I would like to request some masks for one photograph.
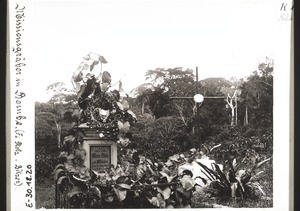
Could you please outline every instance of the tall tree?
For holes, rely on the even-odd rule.
[[[164,116],[168,116],[172,114],[171,105],[171,101],[169,96],[165,91],[164,93],[164,89],[158,88],[156,88],[155,91],[153,91],[149,97],[149,99],[148,104],[149,102],[149,107],[156,119]]]
[[[65,114],[70,109],[76,104],[77,97],[72,90],[68,90],[65,86],[65,84],[61,82],[50,84],[47,88],[48,91],[53,94],[52,98],[46,103],[36,103],[36,110],[35,114],[36,122],[36,127],[38,132],[37,136],[38,142],[43,142],[48,140],[42,140],[45,138],[43,133],[47,134],[49,140],[49,127],[53,128],[52,129],[52,135],[54,135],[57,143],[56,146],[59,147],[61,146],[62,137],[64,129],[70,128],[70,119],[65,119],[69,116]]]
[[[148,106],[148,101],[151,94],[153,93],[154,89],[153,85],[149,83],[146,83],[142,84],[130,92],[134,96],[136,96],[136,100],[137,104],[141,107],[141,113],[144,114],[145,112],[145,107]]]
[[[230,108],[231,112],[231,126],[233,126],[238,124],[238,117],[237,119],[238,111],[238,103],[239,95],[241,94],[241,90],[240,87],[243,81],[235,78],[231,78],[230,81],[231,86],[221,87],[221,92],[226,96],[225,100],[226,99],[227,106]]]
[[[156,85],[157,90],[160,89],[166,96],[173,97],[191,97],[195,95],[196,88],[194,78],[193,70],[189,69],[184,70],[180,67],[173,68],[168,68],[166,69],[162,68],[158,68],[154,70],[148,70],[146,74],[146,79]],[[177,100],[169,103],[172,103],[167,107],[171,110],[167,114],[176,114],[180,115],[183,122],[186,126],[188,121],[192,118],[193,114],[193,107],[195,106],[193,101]],[[151,97],[154,98],[156,97]]]
[[[272,126],[273,122],[273,60],[268,58],[267,58],[265,62],[260,63],[258,66],[258,70],[254,71],[252,75],[248,77],[241,87],[241,94],[240,98],[244,101],[242,105],[246,115],[246,108],[247,110],[247,115],[249,119],[249,124],[257,126],[267,127]]]

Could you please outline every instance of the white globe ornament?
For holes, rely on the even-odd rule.
[[[103,132],[102,134],[101,132],[99,135],[100,138],[103,138],[104,136]]]
[[[202,103],[204,99],[203,95],[201,94],[198,94],[194,95],[194,101],[198,103]]]

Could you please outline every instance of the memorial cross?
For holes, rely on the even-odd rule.
[[[198,131],[197,136],[197,138],[199,142],[199,146],[201,146],[202,142],[201,141],[200,121],[200,107],[205,99],[224,99],[227,97],[217,96],[203,96],[203,95],[198,92],[200,92],[199,90],[198,73],[198,67],[196,67],[196,94],[192,97],[170,97],[170,99],[177,100],[187,100],[194,99],[194,100],[196,104],[196,108],[197,124]]]

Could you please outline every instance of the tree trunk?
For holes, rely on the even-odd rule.
[[[53,120],[55,120],[55,124],[57,129],[57,143],[59,149],[61,146],[61,125],[57,123],[55,119]]]
[[[58,148],[62,147],[61,146],[61,127],[62,126],[58,125]]]
[[[244,119],[244,126],[247,126],[248,124],[248,110],[246,105],[246,107]]]
[[[234,126],[235,118],[235,111],[234,107],[231,107],[231,126]]]
[[[235,117],[236,109],[237,105],[236,104],[234,105],[233,101],[233,97],[237,98],[235,96],[235,95],[232,97],[228,96],[230,95],[228,93],[226,100],[226,101],[229,106],[231,110],[231,126],[234,126],[237,119]]]
[[[143,100],[142,103],[141,113],[144,114],[144,104],[145,104]]]
[[[238,105],[237,104],[237,97],[235,97],[235,125],[239,124],[238,123],[237,114]]]

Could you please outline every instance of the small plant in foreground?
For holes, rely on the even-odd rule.
[[[254,193],[258,190],[264,195],[265,194],[260,185],[258,181],[259,177],[263,172],[258,169],[267,162],[271,160],[271,158],[269,158],[256,163],[250,168],[246,169],[240,169],[241,165],[243,161],[238,164],[235,158],[232,162],[226,161],[227,167],[222,171],[218,165],[214,163],[212,164],[214,168],[211,169],[199,162],[197,162],[205,171],[207,173],[208,177],[207,185],[206,185],[203,190],[212,196],[225,197],[231,197],[236,198],[234,197],[249,198],[254,198],[258,195]]]

